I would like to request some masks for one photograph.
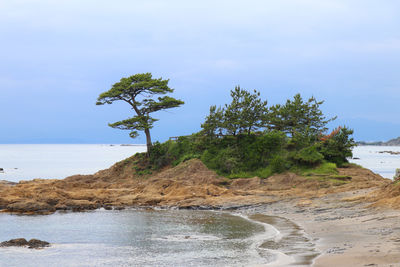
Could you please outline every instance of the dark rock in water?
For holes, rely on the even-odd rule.
[[[0,168],[0,172],[4,172],[4,169],[2,168]]]
[[[31,239],[28,243],[28,248],[40,248],[49,247],[50,245],[50,243],[48,242],[36,239]]]
[[[12,239],[8,241],[5,241],[0,243],[0,247],[4,247],[17,246],[26,246],[28,245],[28,241],[24,238],[20,238],[16,239]]]
[[[104,204],[103,207],[105,210],[112,210],[112,205]]]
[[[396,151],[379,151],[379,153],[387,153],[391,155],[400,155],[400,152]]]
[[[0,243],[0,247],[9,247],[13,246],[22,247],[27,247],[32,249],[35,248],[35,249],[40,248],[49,247],[50,245],[50,243],[45,241],[43,241],[36,239],[32,239],[28,241],[24,238],[19,238],[17,239],[12,239],[8,241],[5,241]]]

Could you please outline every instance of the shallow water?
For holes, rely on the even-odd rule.
[[[0,180],[6,180],[16,182],[22,180],[30,180],[35,178],[50,179],[61,179],[74,174],[92,174],[99,170],[108,168],[118,161],[122,160],[133,155],[138,152],[146,152],[146,145],[140,145],[127,146],[115,145],[65,145],[61,144],[41,145],[8,145],[0,144],[0,168],[4,168],[4,173],[0,173]]]
[[[128,210],[120,211],[98,211],[79,213],[58,213],[47,216],[28,216],[0,214],[0,240],[8,240],[14,238],[23,237],[27,239],[36,238],[47,241],[53,244],[50,248],[38,250],[32,250],[25,248],[0,248],[0,266],[136,266],[252,266],[269,263],[277,257],[273,250],[260,252],[259,247],[266,240],[275,238],[277,230],[260,223],[226,213],[220,212],[175,210],[153,211]]]
[[[350,161],[371,170],[376,173],[381,175],[383,177],[392,179],[395,173],[395,169],[400,168],[400,155],[393,155],[386,153],[378,153],[384,151],[391,151],[400,152],[400,146],[358,146],[353,149],[353,157]],[[358,157],[360,159],[353,159]]]

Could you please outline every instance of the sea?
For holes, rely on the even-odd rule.
[[[0,249],[0,266],[289,266],[310,266],[313,260],[318,254],[313,243],[295,223],[286,221],[282,218],[236,211],[164,210],[125,209],[120,211],[99,209],[94,211],[82,212],[60,212],[50,215],[16,215],[0,213],[0,242],[14,238],[39,239],[51,242],[51,247],[39,250],[13,247]],[[0,168],[5,169],[0,175],[0,180],[19,181],[37,178],[50,179],[59,179],[76,174],[89,174],[109,167],[116,162],[146,149],[145,145],[0,145]],[[391,155],[380,151],[400,151],[400,147],[354,147],[354,158],[350,160],[388,178],[392,177],[396,168],[400,167],[400,155]]]
[[[400,146],[358,146],[353,149],[353,157],[349,161],[353,163],[357,164],[365,168],[369,169],[385,178],[393,179],[396,169],[400,169]],[[398,155],[394,154],[386,153],[389,152],[398,152]]]

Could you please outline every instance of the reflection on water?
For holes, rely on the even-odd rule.
[[[266,232],[264,226],[259,223],[252,222],[244,218],[226,213],[203,211],[137,211],[133,210],[117,211],[99,211],[80,213],[58,213],[47,216],[23,216],[0,214],[0,241],[21,237],[28,239],[36,238],[53,243],[52,247],[41,250],[30,250],[22,248],[1,248],[0,265],[17,266],[49,266],[53,265],[70,266],[128,266],[132,265],[183,266],[201,266],[212,265],[217,266],[250,265],[264,264],[273,259],[272,254],[260,256],[255,250],[253,244],[259,235],[267,236],[275,234]]]

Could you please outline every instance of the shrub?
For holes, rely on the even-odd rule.
[[[356,145],[353,138],[349,136],[353,134],[353,130],[344,127],[339,129],[339,131],[331,137],[321,143],[320,151],[321,153],[327,161],[336,163],[339,166],[343,165],[343,164],[348,162],[347,158],[352,156],[352,148]]]
[[[293,158],[298,162],[305,165],[312,166],[319,165],[317,164],[321,163],[324,158],[322,154],[318,152],[317,147],[316,145],[312,145],[314,146],[307,147],[300,150],[294,154]]]

